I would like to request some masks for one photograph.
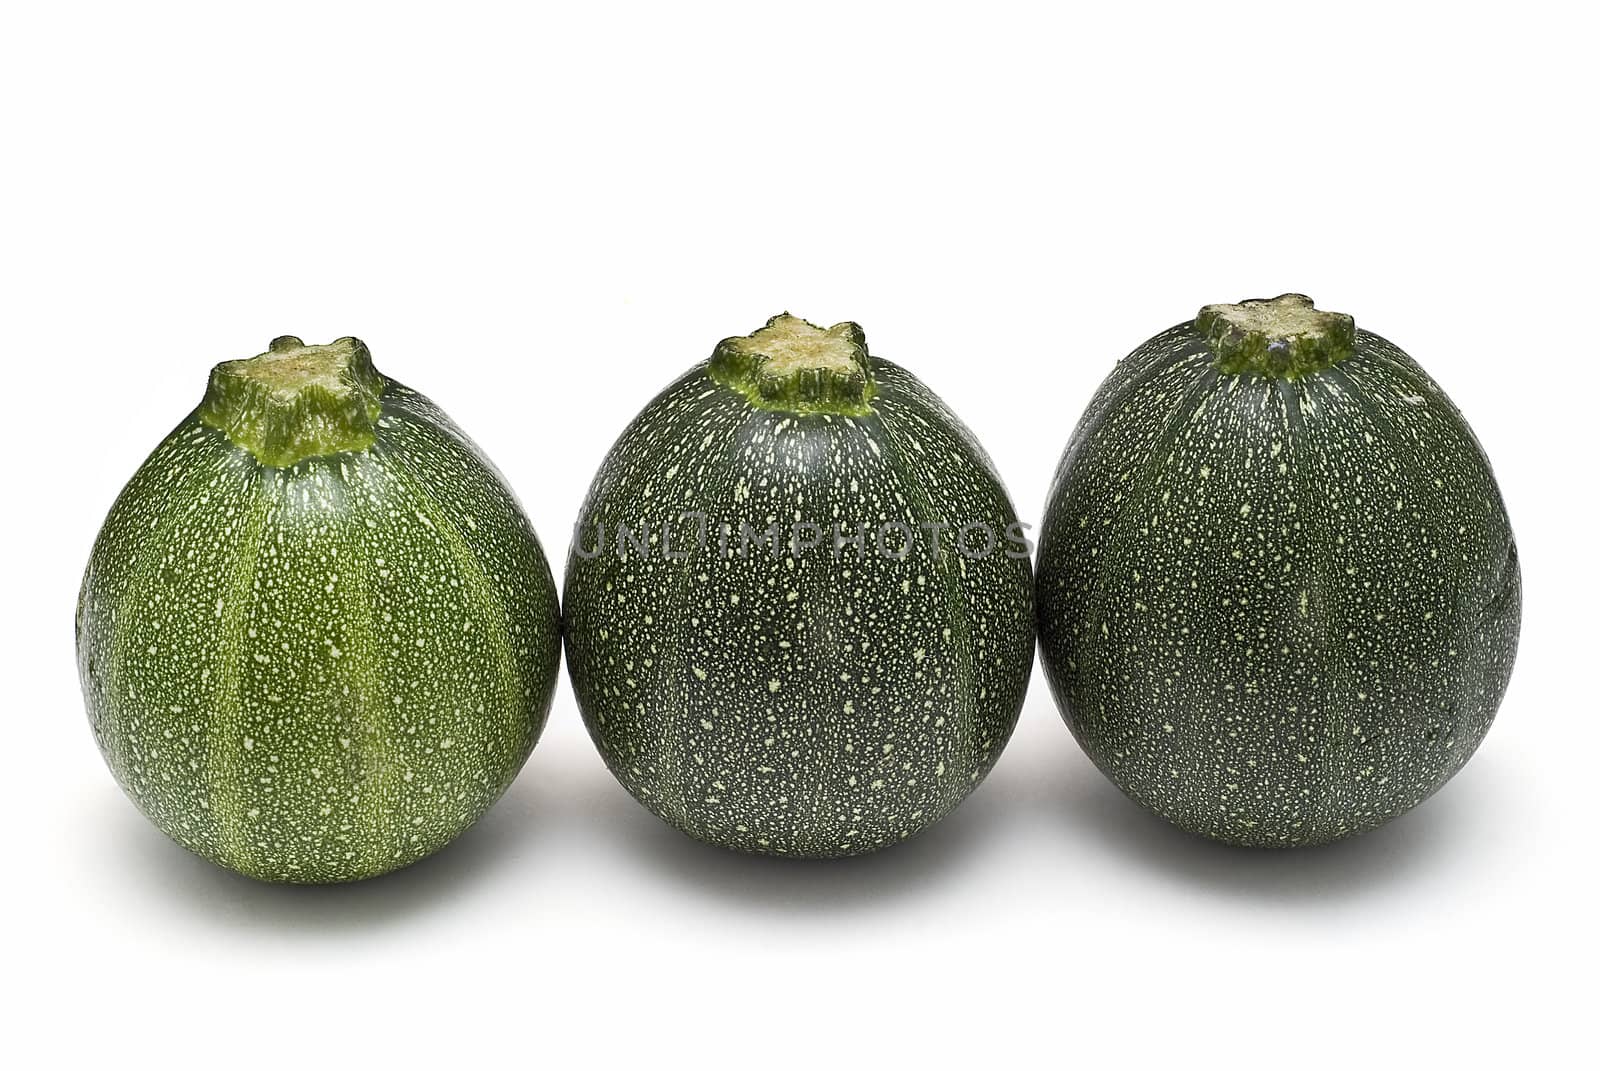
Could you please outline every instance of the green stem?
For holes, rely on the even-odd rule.
[[[730,337],[719,343],[710,361],[710,375],[718,382],[740,392],[753,405],[765,409],[802,414],[864,415],[871,412],[870,401],[877,391],[863,331],[856,323],[844,322],[825,329],[785,313],[771,318],[764,327],[747,336]]]
[[[1308,296],[1290,293],[1271,299],[1254,299],[1235,304],[1208,305],[1202,308],[1194,324],[1196,331],[1203,336],[1215,356],[1214,367],[1225,374],[1252,373],[1271,378],[1296,379],[1327,369],[1352,355],[1356,329],[1351,315],[1317,310]]]
[[[250,452],[264,465],[284,469],[308,458],[366,449],[374,442],[381,395],[387,381],[374,368],[366,345],[349,336],[326,345],[308,346],[292,335],[274,339],[266,352],[252,358],[225,362],[214,368],[197,416],[202,423],[223,432],[232,443]]]

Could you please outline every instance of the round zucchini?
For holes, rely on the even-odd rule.
[[[428,399],[376,372],[365,345],[350,337],[319,347],[285,336],[256,358],[217,365],[202,404],[161,443],[120,494],[94,546],[76,610],[78,662],[91,725],[104,756],[126,793],[163,832],[199,855],[251,877],[284,882],[341,882],[381,875],[430,855],[474,822],[508,788],[543,727],[557,674],[559,623],[554,583],[538,541],[503,480],[468,438]]]
[[[1056,472],[1041,530],[1037,591],[1039,635],[1046,674],[1069,727],[1097,766],[1134,800],[1188,831],[1241,846],[1314,845],[1367,831],[1418,805],[1461,768],[1485,736],[1511,675],[1521,617],[1517,547],[1488,460],[1457,409],[1421,367],[1391,343],[1293,295],[1215,307],[1151,339],[1116,366],[1082,417]]]
[[[568,667],[585,721],[608,767],[631,793],[664,821],[703,841],[743,851],[800,857],[858,855],[903,840],[950,812],[990,770],[1015,725],[1032,661],[1031,572],[1021,528],[991,463],[973,437],[941,401],[906,370],[869,354],[860,328],[848,322],[825,330],[783,314],[752,335],[728,339],[653,400],[624,432],[597,474],[577,526],[565,587]]]

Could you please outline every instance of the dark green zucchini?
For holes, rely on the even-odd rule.
[[[564,590],[569,670],[586,723],[609,769],[652,812],[696,838],[744,851],[814,858],[858,854],[903,840],[949,812],[989,771],[1014,728],[1032,659],[1031,573],[1011,504],[981,447],[942,402],[904,369],[869,354],[859,327],[846,323],[824,330],[785,314],[750,336],[729,339],[652,401],[624,432],[597,474],[579,520]]]
[[[1296,294],[1275,299],[1206,307],[1197,318],[1157,335],[1118,364],[1084,414],[1058,467],[1041,529],[1037,589],[1038,627],[1047,677],[1071,730],[1100,769],[1132,798],[1186,830],[1240,845],[1310,845],[1367,831],[1421,803],[1461,767],[1483,739],[1505,690],[1515,655],[1521,611],[1516,544],[1488,460],[1455,406],[1413,360],[1390,343]]]

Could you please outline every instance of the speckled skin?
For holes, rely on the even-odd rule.
[[[474,445],[425,397],[388,381],[373,447],[271,469],[191,415],[159,446],[120,495],[97,539],[82,588],[76,619],[80,676],[96,740],[123,789],[157,826],[191,851],[245,874],[274,882],[341,882],[379,875],[427,857],[472,824],[508,787],[540,734],[551,700],[559,655],[559,624],[553,580],[538,542],[506,486]]]
[[[844,536],[884,521],[983,521],[1003,532],[1016,516],[987,456],[950,411],[909,372],[870,357],[878,392],[865,416],[799,415],[756,407],[697,366],[658,396],[625,431],[594,480],[576,530],[578,545],[593,550],[597,532],[703,510],[712,536],[684,560],[607,553],[569,557],[564,602],[569,670],[586,723],[608,767],[634,796],[666,822],[704,841],[743,851],[805,858],[861,854],[910,837],[953,809],[990,770],[1014,727],[1030,671],[1033,645],[1030,565],[997,549],[986,558],[964,558],[948,535],[936,560],[925,538],[903,561],[878,556],[870,530],[864,558],[848,546],[834,559],[830,526],[840,522]],[[724,556],[714,536],[724,521],[737,533],[741,518],[752,525],[809,521],[830,532],[822,547],[772,557],[761,545],[739,558],[737,534]]]
[[[1133,799],[1183,828],[1228,843],[1257,846],[1315,845],[1372,829],[1424,801],[1465,763],[1485,735],[1511,674],[1521,616],[1516,546],[1489,464],[1457,409],[1416,363],[1381,337],[1359,330],[1350,358],[1299,380],[1222,374],[1191,323],[1152,338],[1115,367],[1086,411],[1059,465],[1041,528],[1037,592],[1041,652],[1052,690],[1073,733],[1096,764]]]

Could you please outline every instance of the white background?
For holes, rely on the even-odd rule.
[[[925,6],[277,4],[8,5],[0,23],[0,220],[6,422],[3,805],[5,1046],[17,1067],[83,1059],[126,1066],[782,1066],[1280,1066],[1573,1061],[1594,989],[1594,457],[1597,33],[1588,4]],[[212,363],[256,353],[276,334],[366,339],[382,371],[431,395],[476,438],[516,487],[559,574],[577,507],[606,447],[649,397],[715,345],[785,308],[816,322],[860,321],[875,352],[908,366],[951,403],[994,455],[1024,518],[1037,522],[1051,471],[1081,409],[1118,356],[1206,303],[1303,290],[1412,352],[1464,409],[1494,462],[1522,548],[1526,603],[1520,660],[1498,723],[1472,764],[1421,810],[1354,842],[1288,854],[1226,850],[1177,833],[1124,800],[1078,753],[1037,673],[1016,737],[992,777],[957,813],[919,839],[874,857],[817,866],[739,857],[691,843],[638,808],[598,762],[563,679],[547,733],[510,795],[456,845],[412,870],[352,888],[269,888],[188,857],[140,818],[103,768],[82,714],[71,644],[75,592],[97,525],[136,464],[197,401]]]

